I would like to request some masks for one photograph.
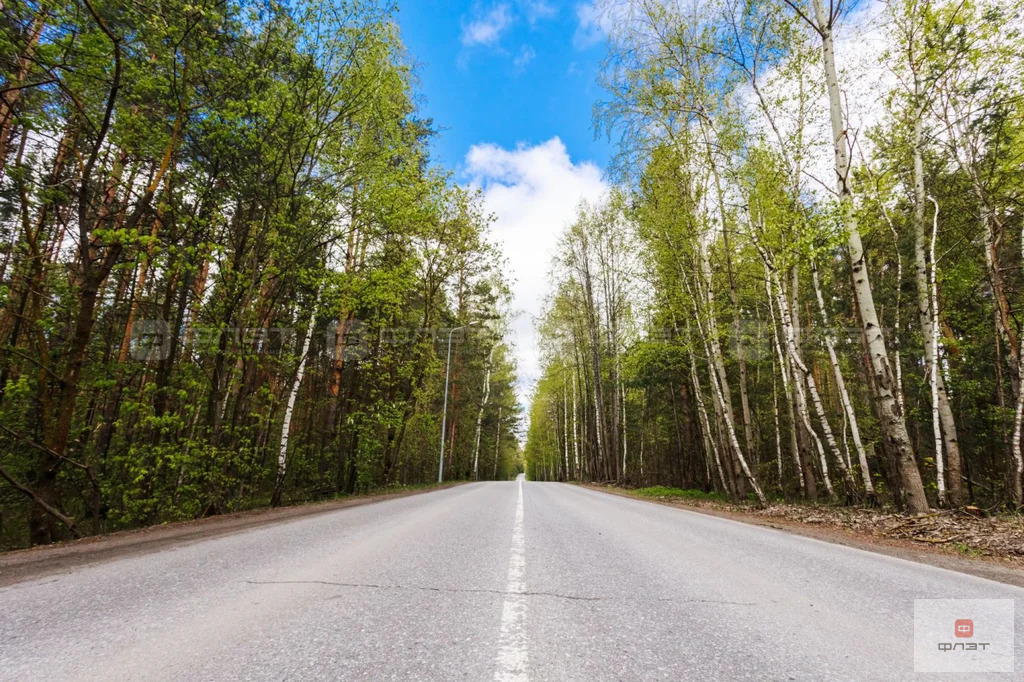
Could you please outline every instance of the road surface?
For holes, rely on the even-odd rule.
[[[1015,599],[1018,632],[1016,679],[1024,679],[1019,635],[1024,634],[1024,589],[769,529],[562,484],[518,482],[474,484],[317,515],[95,564],[0,589],[0,678],[17,681],[78,679],[269,680],[632,680],[636,679],[889,680],[913,677],[913,599],[958,597]]]

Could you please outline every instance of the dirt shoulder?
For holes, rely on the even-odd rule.
[[[68,542],[0,553],[0,588],[17,583],[66,572],[84,566],[124,557],[153,553],[169,547],[204,540],[284,521],[298,519],[327,512],[440,490],[463,484],[456,482],[419,488],[352,496],[315,503],[276,508],[265,508],[194,520],[166,524],[90,537]]]
[[[707,500],[695,500],[639,495],[627,489],[604,485],[582,484],[590,489],[784,531],[820,540],[943,568],[1017,586],[1024,587],[1024,521],[1019,517],[980,517],[964,512],[945,511],[921,516],[911,516],[870,509],[782,504],[760,509]]]

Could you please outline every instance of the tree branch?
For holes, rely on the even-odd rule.
[[[32,490],[19,482],[14,478],[0,465],[0,477],[4,478],[13,487],[28,497],[36,504],[48,514],[56,519],[66,526],[71,533],[78,539],[84,536],[78,529],[73,520],[68,517],[44,501]]]

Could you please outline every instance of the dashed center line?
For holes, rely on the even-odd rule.
[[[499,649],[496,662],[495,681],[506,682],[524,682],[528,681],[527,670],[528,655],[524,618],[526,606],[525,591],[525,563],[523,511],[523,494],[522,477],[518,481],[518,498],[513,530],[511,551],[506,589],[506,595],[503,606],[499,639]]]

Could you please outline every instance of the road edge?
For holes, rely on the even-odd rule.
[[[444,490],[464,485],[473,481],[459,481],[389,492],[381,492],[276,508],[264,507],[205,518],[188,520],[108,533],[69,541],[0,553],[0,589],[20,583],[131,555],[136,556],[153,553],[167,548],[224,536],[275,523],[302,519],[324,513]]]
[[[645,502],[775,530],[834,544],[910,561],[1024,588],[1024,569],[995,558],[955,556],[932,547],[919,546],[908,541],[862,534],[848,529],[813,526],[795,521],[787,521],[776,519],[768,520],[738,511],[716,509],[688,504],[682,501],[657,499],[632,494],[627,490],[587,483],[574,483],[581,488],[638,501]]]

